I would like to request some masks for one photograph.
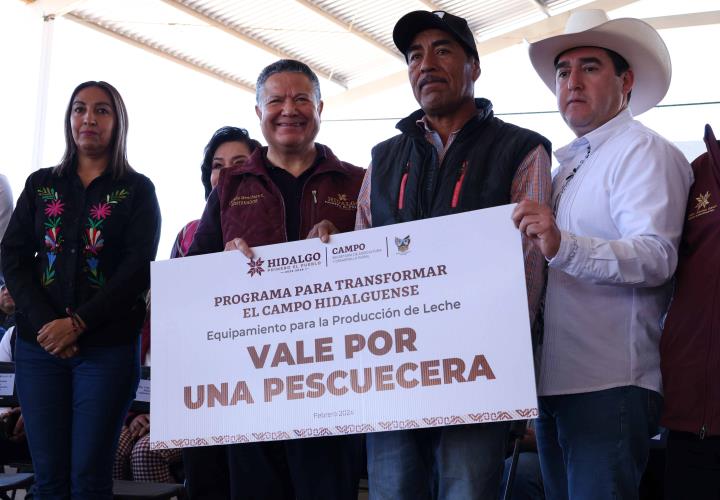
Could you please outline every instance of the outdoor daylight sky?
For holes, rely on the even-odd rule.
[[[155,182],[164,223],[158,259],[168,258],[175,235],[184,224],[200,217],[204,204],[199,168],[204,147],[213,132],[224,124],[244,127],[264,144],[254,109],[254,95],[60,17],[54,22],[44,142],[35,145],[35,130],[43,22],[39,12],[18,0],[0,0],[0,51],[3,67],[0,80],[0,171],[9,178],[16,199],[33,168],[32,160],[34,147],[41,153],[43,167],[57,164],[64,149],[63,114],[72,89],[81,81],[106,79],[122,93],[130,116],[128,153],[132,166]],[[536,130],[551,139],[554,150],[574,138],[557,113],[537,114],[514,114],[556,110],[555,99],[533,71],[528,58],[526,44],[519,44],[481,59],[482,74],[476,85],[476,96],[492,99],[495,111],[505,120]],[[396,121],[417,108],[408,83],[384,91],[346,107],[325,106],[318,142],[329,145],[340,158],[364,167],[369,163],[371,146],[393,134]],[[720,101],[720,68],[707,54],[715,51],[720,35],[720,24],[660,31],[673,57],[673,78],[671,88],[661,104],[668,105]],[[702,151],[703,126],[709,122],[720,136],[720,105],[660,107],[641,115],[640,120],[677,144],[692,158]],[[652,17],[719,9],[718,0],[642,0],[608,13],[612,17]]]

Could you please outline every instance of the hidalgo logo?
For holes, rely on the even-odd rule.
[[[321,252],[315,252],[313,253],[309,253],[302,255],[298,255],[287,257],[280,257],[269,259],[267,262],[268,269],[278,268],[292,266],[304,266],[317,263],[321,260]]]
[[[411,239],[410,235],[408,235],[403,238],[402,239],[397,237],[395,239],[395,243],[399,252],[404,253],[408,251],[410,245]]]
[[[255,274],[260,275],[266,270],[263,267],[264,262],[261,257],[257,259],[251,258],[248,263],[249,269],[247,272],[252,278]]]

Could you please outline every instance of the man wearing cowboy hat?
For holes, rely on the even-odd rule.
[[[421,108],[397,124],[400,134],[373,147],[372,160],[359,195],[357,229],[386,225],[501,205],[529,198],[545,204],[550,196],[550,143],[538,134],[503,122],[494,116],[490,100],[474,98],[474,84],[480,74],[479,58],[473,35],[465,19],[443,12],[414,11],[404,16],[394,25],[393,40],[408,63],[408,75],[414,95]],[[508,423],[500,422],[368,434],[367,439],[370,499],[496,499],[502,474]],[[526,245],[526,273],[531,322],[535,316],[544,284],[543,257],[528,241]]]
[[[518,204],[513,217],[520,230],[537,245],[549,262],[538,390],[540,413],[536,429],[545,489],[549,499],[637,498],[639,482],[646,464],[650,436],[655,433],[662,399],[659,355],[660,323],[671,293],[670,279],[675,271],[687,197],[693,174],[677,147],[632,118],[656,105],[668,91],[671,74],[670,56],[663,41],[654,29],[638,19],[609,20],[603,11],[577,11],[569,17],[565,34],[530,44],[530,58],[538,74],[556,95],[561,116],[578,138],[555,153],[560,165],[554,178],[552,209],[529,201]]]

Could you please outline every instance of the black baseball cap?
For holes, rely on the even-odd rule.
[[[414,38],[418,33],[430,29],[438,29],[453,35],[459,43],[479,60],[479,57],[473,35],[465,19],[448,13],[444,11],[413,11],[403,16],[396,24],[393,31],[393,39],[396,46],[407,60],[407,51]]]

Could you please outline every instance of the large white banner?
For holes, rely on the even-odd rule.
[[[316,239],[256,248],[253,260],[236,251],[152,263],[152,314],[151,441],[154,448],[198,446],[309,437],[529,418],[537,416],[536,398],[521,239],[510,218],[512,205],[337,235],[327,245]]]

